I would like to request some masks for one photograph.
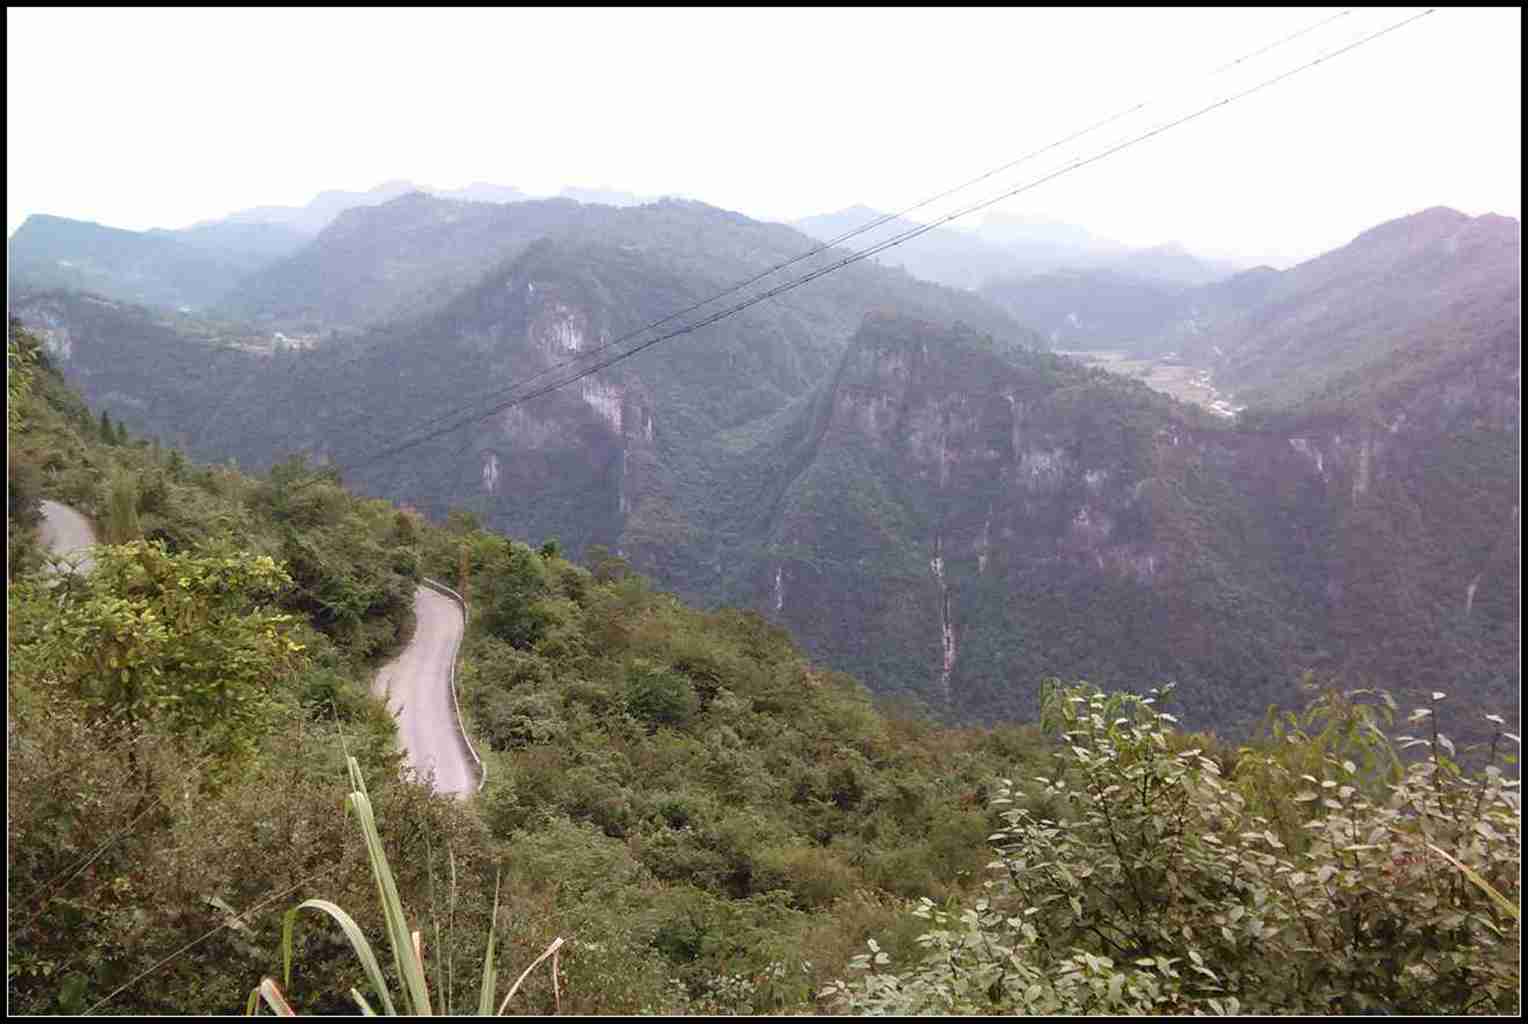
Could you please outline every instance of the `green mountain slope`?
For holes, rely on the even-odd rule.
[[[221,325],[192,332],[174,319],[71,296],[27,297],[17,311],[42,330],[64,367],[98,401],[135,428],[184,439],[199,455],[263,467],[289,451],[304,451],[346,465],[401,438],[429,415],[568,360],[811,248],[801,234],[695,203],[670,201],[627,210],[557,201],[490,206],[411,196],[375,208],[350,210],[313,245],[248,282],[255,291],[288,274],[315,286],[324,316],[344,315],[399,292],[379,277],[388,251],[429,266],[443,283],[465,272],[441,251],[486,258],[497,247],[521,250],[433,310],[370,332],[327,336],[316,348],[283,352],[272,325],[242,331],[261,343],[219,344]],[[738,532],[728,502],[748,502],[740,453],[836,368],[845,343],[867,309],[883,307],[929,318],[964,320],[1018,348],[1037,339],[978,298],[871,265],[857,264],[575,385],[353,476],[357,486],[407,500],[440,517],[452,506],[470,507],[490,524],[527,537],[558,535],[574,552],[596,543],[625,549],[639,566],[694,596],[717,594]],[[531,245],[531,235],[556,230],[558,238]]]
[[[980,290],[982,296],[1041,333],[1052,347],[1059,349],[1138,349],[1140,343],[1182,317],[1188,297],[1184,287],[1106,269],[1060,270],[1031,275],[1002,277],[987,281]]]
[[[174,308],[187,307],[198,312],[206,310],[248,274],[296,249],[303,239],[277,228],[249,226],[239,230],[205,230],[132,232],[59,217],[36,215],[28,218],[8,242],[8,279],[12,291],[63,288],[94,292],[119,301]]]
[[[1394,376],[1405,363],[1423,377],[1460,350],[1481,342],[1490,345],[1518,329],[1520,302],[1520,224],[1514,219],[1490,215],[1473,218],[1446,208],[1434,208],[1372,228],[1346,246],[1266,279],[1222,307],[1223,315],[1200,324],[1177,346],[1189,360],[1214,367],[1217,386],[1236,392],[1239,405],[1295,406],[1326,391],[1353,396]]]

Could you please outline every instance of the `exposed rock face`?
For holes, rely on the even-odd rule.
[[[961,716],[1025,713],[1040,673],[1139,687],[1179,679],[1191,722],[1247,721],[1269,702],[1298,703],[1294,682],[1306,668],[1344,673],[1350,681],[1422,690],[1431,675],[1463,664],[1500,708],[1514,709],[1517,591],[1512,479],[1454,480],[1477,511],[1468,525],[1436,498],[1445,481],[1421,481],[1461,443],[1511,453],[1517,413],[1503,385],[1444,383],[1381,413],[1308,420],[1280,431],[1216,425],[1118,378],[1107,380],[1041,355],[1018,363],[985,350],[978,335],[899,318],[869,316],[816,407],[810,457],[786,488],[758,576],[757,606],[786,623],[816,654],[877,681],[893,680]],[[1433,606],[1478,614],[1490,586],[1499,588],[1491,625],[1463,633]]]

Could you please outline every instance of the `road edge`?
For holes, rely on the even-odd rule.
[[[463,617],[463,627],[461,636],[456,641],[451,659],[450,676],[450,686],[453,704],[457,716],[459,734],[465,747],[478,768],[479,780],[476,792],[481,792],[486,783],[487,773],[486,766],[475,750],[465,728],[464,720],[461,715],[456,684],[456,665],[468,622],[469,612],[465,601],[460,594],[445,584],[427,577],[421,577],[419,582],[453,600],[461,608]]]

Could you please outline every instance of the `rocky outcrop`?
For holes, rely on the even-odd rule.
[[[814,653],[889,689],[911,689],[960,718],[1025,713],[1040,675],[1054,674],[1137,688],[1178,679],[1191,724],[1248,722],[1272,702],[1297,704],[1296,679],[1308,668],[1406,692],[1454,664],[1515,680],[1516,549],[1500,542],[1513,508],[1510,459],[1517,416],[1500,383],[1441,381],[1394,408],[1264,427],[1217,423],[1128,381],[1088,372],[1047,355],[999,356],[973,332],[890,316],[868,316],[811,415],[810,454],[786,485],[753,578],[755,606],[790,626]],[[1462,446],[1497,471],[1481,478],[1446,469]],[[1489,626],[1476,621],[1489,587],[1498,588]],[[1516,706],[1503,685],[1480,683],[1508,710]],[[1471,620],[1470,631],[1458,632],[1444,605]],[[1476,509],[1461,518],[1454,498]]]

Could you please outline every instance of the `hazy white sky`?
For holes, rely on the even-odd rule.
[[[568,184],[687,195],[765,219],[788,219],[858,203],[897,210],[1168,90],[1170,97],[1068,147],[991,180],[962,199],[991,195],[1276,74],[1425,8],[1360,9],[1303,38],[1211,78],[1208,71],[1343,10],[1339,8],[1096,10],[913,9],[781,10],[111,10],[7,9],[8,233],[32,213],[50,213],[127,228],[179,227],[259,204],[302,205],[323,188],[362,190],[394,177],[448,189],[481,180],[549,194]],[[1342,244],[1373,224],[1435,205],[1520,216],[1521,13],[1518,8],[1446,9],[1178,128],[1007,201],[1000,210],[1052,217],[1137,246],[1179,239],[1197,250],[1283,266]]]

